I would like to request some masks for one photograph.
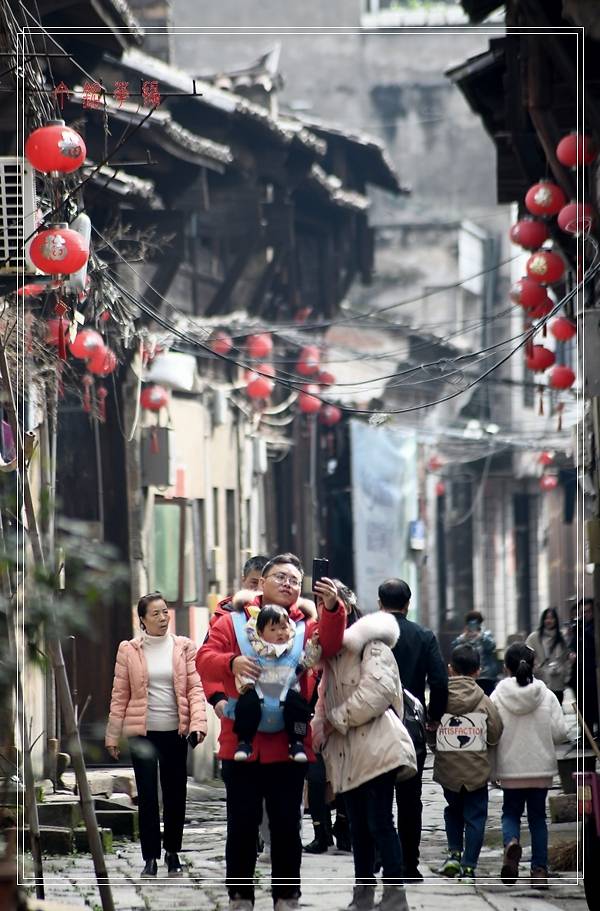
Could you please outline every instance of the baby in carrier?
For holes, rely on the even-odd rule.
[[[235,761],[246,761],[252,753],[252,742],[258,730],[275,731],[285,729],[289,740],[289,758],[297,762],[307,762],[303,741],[306,735],[310,718],[310,709],[304,699],[299,696],[301,675],[320,661],[322,649],[318,642],[318,633],[304,645],[304,622],[295,623],[284,608],[276,605],[265,605],[255,617],[244,623],[242,637],[239,630],[242,615],[238,615],[236,633],[241,650],[257,658],[261,666],[261,674],[257,681],[239,674],[235,678],[236,687],[240,695],[234,705],[234,731],[240,740],[234,756]]]

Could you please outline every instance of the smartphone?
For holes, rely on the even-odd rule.
[[[312,566],[312,586],[314,592],[315,583],[325,577],[329,577],[329,561],[325,558],[314,558]]]
[[[188,744],[194,749],[198,744],[199,741],[198,734],[196,731],[190,733],[187,737]]]

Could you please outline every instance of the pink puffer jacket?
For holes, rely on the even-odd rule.
[[[109,716],[105,739],[106,746],[117,746],[122,736],[145,735],[148,697],[148,671],[142,638],[121,642],[117,653]],[[188,637],[174,636],[173,658],[173,679],[179,717],[179,734],[186,735],[192,731],[207,733],[206,705],[201,681],[195,667],[196,646]]]

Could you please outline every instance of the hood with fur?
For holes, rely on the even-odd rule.
[[[519,685],[515,677],[507,677],[500,681],[494,691],[494,701],[506,711],[518,715],[525,715],[534,712],[543,701],[547,688],[542,680],[536,679],[531,683],[523,687]]]
[[[239,611],[251,604],[256,604],[258,596],[261,596],[261,592],[252,590],[239,590],[232,598],[232,603],[233,609]],[[317,619],[317,612],[315,604],[308,599],[300,597],[292,607],[294,607],[303,614],[306,620]]]
[[[368,642],[376,640],[381,641],[391,648],[395,645],[399,638],[400,632],[398,624],[393,616],[382,611],[377,611],[366,615],[359,619],[345,631],[342,645],[350,651],[360,654]]]

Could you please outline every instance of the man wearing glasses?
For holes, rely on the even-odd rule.
[[[235,675],[247,676],[257,680],[260,674],[260,665],[252,658],[243,656],[238,645],[232,615],[228,614],[219,618],[211,629],[210,635],[197,654],[196,663],[207,697],[221,721],[219,757],[222,761],[222,773],[226,787],[227,805],[226,880],[230,900],[229,911],[249,911],[253,908],[257,837],[264,798],[271,832],[272,891],[275,911],[294,911],[299,907],[302,848],[300,836],[301,804],[306,765],[290,760],[288,739],[285,730],[273,733],[258,732],[253,743],[253,752],[247,762],[234,762],[238,739],[233,731],[233,720],[222,716],[228,697],[236,698]],[[251,602],[239,607],[249,616],[249,608],[270,604],[283,606],[294,621],[305,621],[305,613],[298,607],[303,577],[302,564],[293,554],[285,553],[274,557],[264,566],[259,584],[260,594]],[[317,628],[324,659],[340,651],[346,622],[345,608],[331,579],[325,578],[314,585],[315,593],[323,600],[324,608],[320,622],[310,619],[305,622],[304,642],[314,635]],[[308,701],[311,695],[306,674],[301,679],[301,698]],[[309,761],[314,761],[309,728],[304,744]]]

